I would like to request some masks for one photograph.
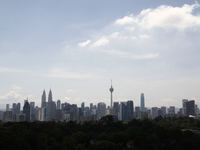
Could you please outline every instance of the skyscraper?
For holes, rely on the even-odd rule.
[[[25,114],[25,121],[30,121],[30,105],[28,101],[29,100],[25,101],[25,103],[23,109],[23,114]]]
[[[145,93],[141,93],[141,103],[140,108],[141,106],[141,111],[144,111],[145,109],[144,94]]]
[[[134,101],[130,100],[128,101],[127,102],[127,120],[129,120],[133,119],[133,102]]]
[[[41,97],[41,108],[45,107],[46,105],[46,94],[44,89],[42,96]]]
[[[51,121],[53,118],[54,112],[53,114],[54,108],[54,102],[52,100],[52,94],[51,89],[50,89],[48,97],[47,109],[47,113],[46,111],[47,115],[46,115],[47,119],[46,117],[47,121]]]
[[[128,120],[127,115],[127,102],[120,102],[120,106],[119,115],[119,120],[126,120],[127,121]]]
[[[186,102],[186,115],[189,116],[190,115],[195,116],[195,101],[194,100],[190,100]]]
[[[112,86],[112,79],[111,82],[111,88],[109,89],[111,93],[111,108],[112,106],[113,101],[112,94],[113,90],[114,92],[114,88]]]
[[[61,101],[59,99],[57,102],[57,109],[61,109]]]
[[[183,99],[182,102],[182,107],[183,105],[182,109],[183,107],[182,111],[184,116],[186,116],[186,101],[187,103],[188,99]]]

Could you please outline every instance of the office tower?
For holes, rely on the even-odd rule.
[[[90,110],[94,109],[93,108],[93,103],[90,103]]]
[[[168,117],[175,117],[175,106],[170,106],[170,108],[168,108]]]
[[[102,102],[98,103],[98,112],[97,110],[98,114],[98,117],[99,119],[103,117],[104,116],[106,116],[106,104]]]
[[[36,120],[35,111],[35,102],[30,102],[30,107],[31,117],[31,121],[35,121]]]
[[[42,96],[41,97],[41,108],[46,106],[46,94],[44,89]]]
[[[81,116],[84,116],[84,102],[82,102],[81,105]]]
[[[140,118],[140,108],[141,107],[137,106],[135,108],[135,117],[136,119]]]
[[[16,103],[13,103],[12,112],[13,115],[16,114],[17,110],[17,106]]]
[[[161,108],[158,108],[158,116],[163,116],[163,112]]]
[[[29,100],[27,100],[24,105],[23,110],[23,114],[25,114],[25,121],[30,121],[30,105],[28,101]]]
[[[83,112],[84,108],[84,102],[82,102],[81,105],[81,109]]]
[[[113,99],[112,94],[114,90],[114,88],[112,86],[112,79],[111,81],[111,88],[109,89],[111,93],[111,106],[112,108]]]
[[[190,100],[186,102],[186,115],[189,116],[190,115],[195,116],[195,101],[194,100]]]
[[[127,102],[127,120],[129,120],[133,119],[133,106],[134,108],[133,102],[134,101],[130,100],[128,101]]]
[[[182,111],[184,116],[186,116],[186,101],[187,103],[188,99],[183,99],[182,102],[182,109],[183,107]]]
[[[152,119],[156,118],[158,115],[158,107],[152,107]]]
[[[21,106],[19,102],[17,105],[17,114],[20,114],[20,106]]]
[[[140,114],[140,119],[149,118],[149,114],[147,110],[143,111],[141,111]]]
[[[141,103],[140,108],[141,106],[141,111],[144,111],[145,109],[144,94],[145,93],[141,93]]]
[[[113,109],[113,114],[118,116],[119,110],[119,102],[114,102]]]
[[[10,109],[8,108],[5,113],[5,121],[7,122],[8,121],[12,121],[12,109]]]
[[[47,121],[51,121],[53,119],[54,115],[54,102],[52,100],[52,94],[51,89],[50,89],[48,97],[47,110],[46,119]]]
[[[195,104],[195,115],[198,114],[199,114],[199,110],[198,105]]]
[[[57,102],[57,109],[61,109],[61,101],[59,99]]]
[[[16,116],[16,120],[17,122],[21,122],[26,121],[25,118],[26,120],[25,116],[27,115],[23,114],[17,114]]]
[[[9,104],[6,104],[6,110],[10,109],[9,108]]]
[[[127,102],[120,102],[120,106],[119,115],[119,120],[128,120],[127,117]]]
[[[167,107],[163,106],[161,108],[164,118],[166,115],[166,108]]]

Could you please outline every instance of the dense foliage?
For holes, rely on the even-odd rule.
[[[1,124],[0,132],[1,150],[23,149],[30,150],[74,150],[124,150],[128,149],[141,150],[145,150],[149,149],[156,150],[168,149],[172,150],[175,149],[179,149],[183,150],[186,149],[195,150],[200,149],[200,134],[194,132],[191,130],[200,130],[200,120],[195,119],[186,117],[174,118],[166,118],[158,117],[153,120],[146,119],[142,120],[138,120],[134,119],[128,122],[117,121],[113,121],[112,116],[107,116],[98,121],[89,121],[82,123],[77,123],[73,121],[67,122],[57,122],[53,121],[47,122],[41,122],[37,121],[33,122],[0,122]],[[180,129],[193,129],[184,131]]]

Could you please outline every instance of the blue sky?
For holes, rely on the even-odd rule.
[[[200,42],[200,6],[199,1],[183,0],[172,0],[168,1],[160,0],[122,1],[118,0],[100,1],[87,0],[83,1],[79,0],[67,1],[62,0],[58,1],[51,0],[47,1],[9,1],[0,1],[0,80],[1,84],[0,93],[0,108],[5,108],[6,103],[10,104],[20,102],[23,104],[23,100],[28,96],[30,101],[35,101],[36,105],[40,106],[42,92],[45,88],[47,95],[51,87],[54,101],[59,99],[63,102],[75,103],[79,105],[84,101],[88,107],[90,102],[96,104],[99,102],[104,102],[110,106],[110,81],[112,78],[114,90],[113,95],[114,101],[122,101],[133,100],[135,106],[139,105],[139,98],[141,93],[144,93],[146,106],[150,107],[171,106],[181,107],[181,103],[182,99],[194,99],[196,104],[200,105],[200,96],[199,92],[200,82],[199,52]]]

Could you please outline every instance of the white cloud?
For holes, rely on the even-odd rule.
[[[198,2],[196,2],[196,3],[192,5],[188,5],[186,4],[181,7],[175,7],[164,5],[162,5],[154,9],[146,9],[142,11],[141,12],[139,15],[134,16],[133,14],[129,16],[125,16],[125,17],[121,19],[117,19],[115,23],[118,24],[123,25],[136,25],[141,26],[145,28],[152,28],[156,27],[167,28],[176,28],[182,30],[183,30],[186,28],[194,27],[196,26],[200,26],[200,16],[192,14],[195,8],[196,9],[200,7],[200,6]],[[125,28],[129,28],[129,26],[128,27]]]
[[[12,85],[13,90],[14,90],[18,91],[22,89],[21,87],[14,85]]]
[[[152,54],[138,55],[134,54],[130,52],[124,52],[117,50],[112,49],[112,50],[103,51],[111,55],[115,55],[121,57],[131,58],[136,59],[144,59],[155,58],[159,56],[159,54]]]
[[[124,28],[130,31],[136,30],[135,29],[135,27],[131,26],[126,27]]]
[[[111,34],[110,37],[113,38],[117,38],[119,36],[119,32],[114,32],[116,33]]]
[[[69,93],[75,93],[77,91],[75,90],[70,89],[65,92]]]
[[[152,36],[145,34],[144,35],[140,35],[138,36],[142,39],[148,39]]]
[[[88,44],[92,42],[89,40],[85,41],[87,42],[83,42],[78,44],[80,47],[84,47],[88,45]]]
[[[4,95],[0,95],[0,101],[1,99],[0,103],[5,103],[5,100],[7,104],[12,103],[16,103],[21,102],[26,98],[21,94],[19,92],[22,88],[15,85],[10,86],[12,87],[12,90],[8,92],[8,93]],[[34,96],[33,95],[29,95],[26,97],[30,98]]]
[[[102,37],[102,38],[94,43],[93,42],[93,46],[101,46],[105,45],[109,43],[109,41],[106,37]]]
[[[130,16],[125,16],[125,17],[121,19],[117,19],[115,23],[121,25],[129,24],[133,24],[133,23],[137,22],[137,18],[134,18],[132,13]]]
[[[68,97],[64,97],[63,100],[70,100],[72,99]]]

